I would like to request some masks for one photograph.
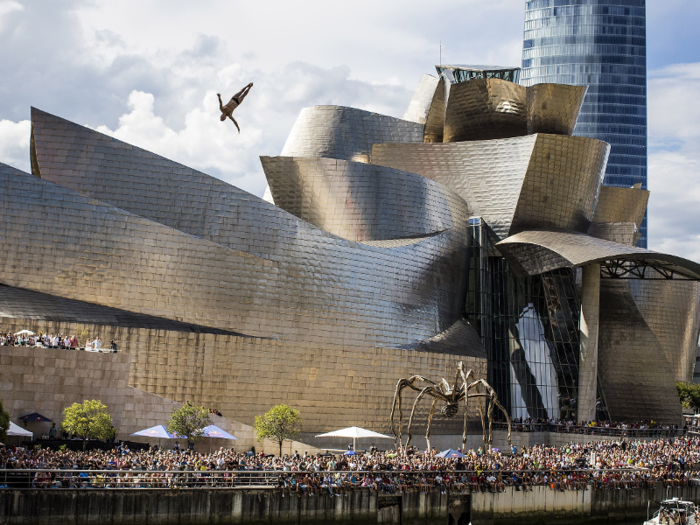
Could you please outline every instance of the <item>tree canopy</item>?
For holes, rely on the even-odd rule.
[[[676,383],[677,389],[681,402],[683,408],[696,410],[700,409],[700,384],[681,382]]]
[[[284,404],[274,405],[264,416],[256,416],[254,425],[257,441],[261,441],[266,438],[271,439],[279,444],[279,455],[281,456],[283,442],[299,434],[301,427],[301,420],[299,411]]]
[[[3,406],[0,400],[0,442],[2,442],[6,439],[8,430],[10,425],[10,417],[9,413],[4,410]]]
[[[211,424],[209,413],[205,408],[192,405],[189,401],[179,408],[173,410],[167,424],[167,431],[178,436],[186,437],[189,443],[194,443],[200,440],[203,434],[203,429]]]
[[[112,418],[108,411],[106,406],[99,400],[86,400],[82,403],[76,403],[64,409],[63,418],[62,429],[70,434],[80,437],[84,440],[83,446],[84,450],[88,439],[95,439],[104,440],[111,439],[115,433],[112,423]]]

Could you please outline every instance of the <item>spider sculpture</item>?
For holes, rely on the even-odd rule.
[[[464,400],[465,404],[462,443],[462,451],[466,444],[469,398],[478,398],[478,409],[481,419],[483,431],[483,438],[485,449],[490,450],[493,438],[492,431],[492,417],[494,408],[498,407],[503,413],[508,424],[508,444],[511,445],[511,422],[507,413],[498,400],[495,391],[484,379],[475,379],[472,369],[465,371],[462,361],[457,364],[457,372],[452,386],[443,378],[439,384],[418,375],[414,375],[408,379],[400,379],[397,384],[393,405],[390,418],[391,428],[396,438],[396,443],[398,452],[404,452],[410,443],[412,424],[417,405],[425,395],[433,398],[428,418],[426,435],[427,447],[431,451],[430,438],[431,427],[437,404],[441,401],[446,404],[440,408],[440,413],[447,418],[451,418],[458,414],[460,400]],[[403,444],[401,396],[403,388],[410,388],[418,393],[413,405],[408,423],[407,434],[407,442]],[[394,424],[394,414],[398,407],[398,432]],[[485,398],[488,402],[488,406],[485,410],[484,403]],[[488,419],[488,434],[485,420]]]

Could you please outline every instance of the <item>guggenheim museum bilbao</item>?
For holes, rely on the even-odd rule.
[[[102,356],[48,349],[23,349],[4,362],[2,399],[14,418],[34,410],[58,418],[67,403],[89,397],[104,398],[122,388],[138,392],[118,420],[122,434],[149,423],[144,415],[155,399],[202,404],[246,425],[278,402],[299,408],[308,434],[356,424],[386,433],[396,380],[418,374],[436,380],[453,377],[458,360],[489,381],[511,416],[679,422],[682,414],[674,382],[693,380],[700,323],[700,265],[678,257],[635,247],[650,193],[642,189],[602,186],[610,145],[591,138],[571,136],[587,87],[552,84],[518,85],[518,70],[493,67],[437,66],[438,78],[424,74],[402,119],[348,107],[318,106],[302,110],[279,157],[261,157],[271,196],[264,200],[198,171],[39,110],[32,109],[31,174],[0,164],[0,188],[3,194],[0,265],[0,324],[3,330],[30,329],[68,334],[81,330],[119,341],[119,354]],[[435,420],[433,434],[461,434],[461,417]],[[41,389],[27,365],[29,358],[52,387]],[[108,359],[125,359],[122,373],[109,372]],[[428,402],[417,415],[426,417]]]

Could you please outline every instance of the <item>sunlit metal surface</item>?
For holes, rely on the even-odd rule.
[[[681,409],[675,385],[678,363],[669,363],[662,345],[642,314],[630,290],[632,281],[601,279],[598,373],[610,416],[615,420],[641,421],[650,419],[664,423],[678,423],[681,419]],[[676,347],[674,361],[683,360],[683,349]]]
[[[280,156],[303,157],[326,157],[363,162],[367,162],[373,144],[383,142],[423,142],[424,125],[421,124],[353,108],[337,106],[315,106],[302,110],[293,127]]]
[[[467,202],[473,214],[484,218],[496,234],[503,238],[518,231],[531,228],[552,228],[587,231],[594,209],[597,191],[604,172],[608,146],[604,143],[587,138],[540,134],[505,139],[444,144],[376,144],[372,150],[372,163],[419,174],[439,182],[452,189]]]
[[[606,186],[601,186],[595,211],[593,221],[599,223],[634,222],[639,229],[642,224],[647,207],[650,192],[646,190],[631,188],[622,188]]]
[[[321,158],[260,157],[276,204],[283,209],[304,220],[341,237],[357,241],[394,239],[427,235],[456,227],[464,228],[470,215],[465,201],[449,188],[422,176],[389,168],[369,164],[333,159]]]
[[[403,120],[414,122],[421,124],[426,124],[429,112],[439,83],[438,79],[431,75],[423,74],[417,86],[413,96],[406,111],[403,116]]]
[[[526,231],[510,237],[498,243],[497,247],[513,267],[528,275],[536,275],[560,268],[572,268],[600,262],[603,266],[608,260],[646,266],[653,270],[652,278],[683,278],[700,280],[700,264],[675,256],[624,245],[574,232],[540,231]]]
[[[546,133],[572,135],[574,130],[581,106],[583,102],[587,88],[583,86],[573,86],[558,84],[537,84],[527,88],[527,134]]]
[[[446,103],[445,124],[443,141],[447,143],[475,140],[484,140],[527,135],[526,100],[526,88],[509,81],[498,79],[478,79],[467,82],[450,85],[449,96]]]

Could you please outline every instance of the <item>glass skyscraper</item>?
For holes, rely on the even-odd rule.
[[[612,144],[604,184],[611,186],[629,187],[638,184],[647,189],[647,114],[646,89],[646,0],[527,0],[526,7],[521,84],[530,86],[541,83],[556,83],[589,86],[574,134],[598,139]],[[641,228],[640,246],[647,247],[647,222],[645,218]]]

